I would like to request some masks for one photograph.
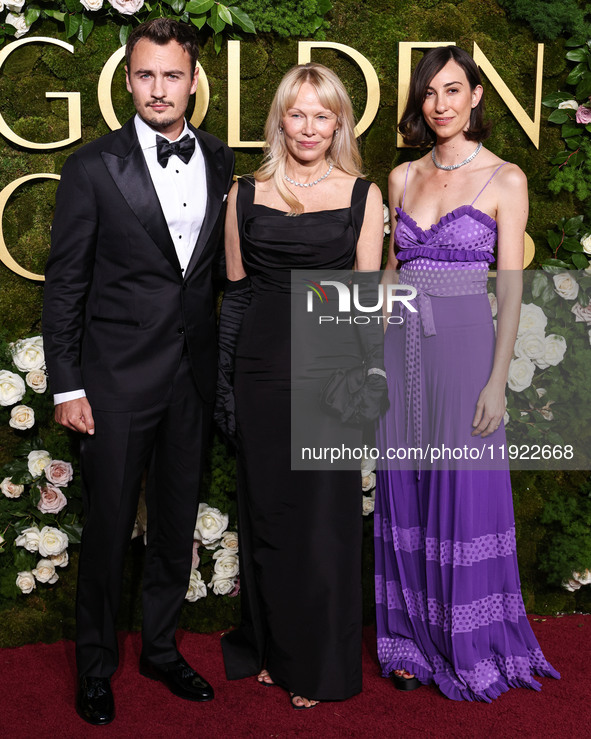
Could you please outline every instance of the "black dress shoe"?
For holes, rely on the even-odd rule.
[[[79,716],[90,724],[97,725],[104,725],[109,723],[115,718],[115,709],[113,695],[111,690],[109,678],[85,676],[79,679],[79,685],[76,700],[76,710]]]
[[[190,667],[182,657],[172,662],[161,664],[155,664],[140,656],[140,674],[151,679],[162,682],[176,696],[189,700],[201,702],[209,701],[214,698],[214,691],[210,684]]]

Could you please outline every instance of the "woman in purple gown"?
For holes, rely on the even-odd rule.
[[[541,689],[533,674],[560,677],[544,657],[527,620],[521,593],[515,546],[515,527],[508,467],[497,459],[506,439],[503,426],[505,385],[520,313],[524,234],[528,214],[527,183],[522,171],[481,146],[490,129],[483,121],[482,90],[478,69],[467,52],[450,45],[428,51],[413,72],[406,109],[399,126],[406,143],[416,145],[434,144],[430,154],[393,170],[389,179],[390,208],[399,215],[386,267],[393,272],[400,265],[397,282],[416,288],[415,313],[395,307],[385,335],[385,360],[388,378],[390,409],[379,425],[378,442],[384,455],[410,456],[407,450],[421,448],[426,457],[412,464],[394,459],[378,474],[375,514],[376,582],[378,652],[384,676],[391,676],[397,688],[408,690],[433,681],[449,699],[490,701],[513,686]],[[487,290],[487,271],[498,243],[497,270],[498,329],[496,341]],[[462,460],[445,455],[445,450],[464,450]],[[431,464],[438,455],[445,461]]]

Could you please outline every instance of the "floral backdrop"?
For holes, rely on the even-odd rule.
[[[231,6],[209,0],[145,2],[141,0],[65,0],[0,3],[0,43],[28,35],[56,36],[76,43],[76,58],[64,60],[59,52],[31,45],[5,62],[0,79],[1,112],[19,135],[37,140],[39,132],[54,140],[64,121],[46,109],[45,90],[57,89],[56,80],[82,93],[83,141],[56,153],[25,152],[7,144],[0,153],[2,186],[29,172],[57,172],[71,150],[107,131],[96,103],[96,82],[102,66],[138,22],[157,15],[170,15],[192,23],[199,29],[204,63],[213,93],[203,127],[223,138],[226,131],[224,42],[229,38],[242,38],[242,138],[258,139],[271,91],[294,60],[293,37],[336,40],[358,49],[370,60],[379,77],[382,96],[377,118],[360,142],[368,174],[385,192],[388,170],[416,153],[394,147],[393,130],[396,114],[396,43],[405,40],[453,40],[469,50],[476,40],[520,99],[531,98],[533,48],[538,40],[545,40],[544,119],[539,152],[532,147],[492,88],[486,90],[488,110],[495,125],[489,146],[502,157],[518,163],[529,177],[531,201],[529,231],[536,244],[535,274],[526,281],[520,326],[508,383],[506,424],[513,440],[552,449],[563,445],[565,432],[575,433],[581,444],[591,448],[591,425],[586,422],[591,332],[591,192],[591,50],[583,3],[569,0],[567,13],[563,2],[547,1],[552,23],[535,2],[396,0],[236,0]],[[6,627],[0,645],[72,636],[76,565],[82,508],[76,439],[55,427],[39,329],[42,286],[15,276],[0,265],[0,556],[0,612]],[[529,611],[588,610],[591,605],[591,486],[587,471],[529,471],[512,473],[524,598]],[[238,538],[235,531],[235,468],[232,452],[214,437],[195,532],[193,565],[180,625],[198,630],[220,629],[237,622],[239,611]],[[22,187],[5,209],[3,234],[17,260],[34,271],[42,271],[56,183]],[[146,511],[141,500],[129,557],[119,626],[129,628],[139,625],[139,593]],[[373,462],[365,461],[360,472],[360,508],[365,528],[364,573],[366,621],[372,619],[372,516],[375,485]],[[319,52],[319,60],[334,68],[348,85],[358,117],[365,106],[363,83],[355,66],[332,51]],[[116,109],[132,113],[120,70],[111,91]],[[259,150],[236,150],[238,174],[254,170],[259,160]]]

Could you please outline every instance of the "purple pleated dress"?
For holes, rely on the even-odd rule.
[[[447,698],[490,702],[511,687],[542,688],[532,674],[560,677],[545,658],[526,618],[518,571],[511,486],[507,463],[459,468],[451,463],[446,469],[416,465],[414,470],[394,461],[377,473],[375,520],[376,589],[378,654],[384,677],[399,669],[406,669],[424,683],[434,682]],[[496,222],[473,206],[498,169],[472,202],[447,214],[428,230],[422,230],[402,208],[397,208],[396,242],[401,266],[399,284],[417,287],[416,314],[406,314],[403,325],[389,325],[385,335],[385,360],[388,378],[390,409],[378,427],[378,446],[384,450],[404,446],[447,448],[502,446],[505,442],[504,426],[484,440],[470,435],[477,398],[492,369],[495,336],[487,290],[487,275],[496,239]]]

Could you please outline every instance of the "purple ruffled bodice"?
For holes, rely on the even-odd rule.
[[[396,208],[398,219],[395,233],[398,250],[397,257],[399,261],[406,262],[422,257],[437,261],[468,263],[481,262],[490,263],[494,261],[493,249],[496,241],[497,233],[496,222],[488,215],[470,205],[464,205],[443,216],[438,222],[426,230],[421,229],[410,215],[400,208]]]

